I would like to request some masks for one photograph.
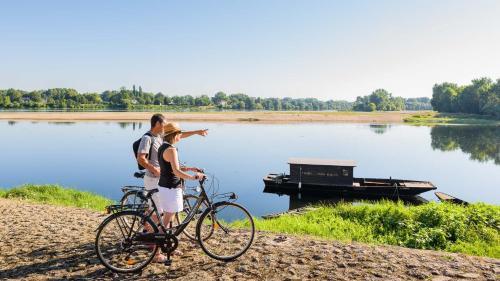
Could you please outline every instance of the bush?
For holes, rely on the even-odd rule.
[[[397,245],[413,248],[443,250],[453,252],[458,252],[500,258],[500,206],[489,205],[481,203],[472,204],[468,206],[462,206],[445,203],[430,203],[418,206],[407,206],[389,201],[375,203],[354,204],[342,203],[332,206],[319,206],[314,210],[302,215],[285,215],[275,219],[267,220],[256,219],[257,229],[296,234],[307,234],[332,239]]]

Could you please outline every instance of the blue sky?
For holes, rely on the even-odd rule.
[[[354,100],[356,96],[365,95],[378,88],[384,88],[396,95],[406,97],[431,96],[432,85],[437,82],[450,81],[464,84],[477,77],[500,78],[500,1],[444,1],[134,1],[19,1],[0,1],[0,88],[40,89],[56,87],[71,87],[83,92],[99,92],[124,86],[141,85],[144,90],[172,95],[176,94],[211,95],[220,90],[230,93],[241,92],[254,96],[268,97],[272,96],[310,97]]]

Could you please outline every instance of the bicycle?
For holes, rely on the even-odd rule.
[[[127,186],[123,186],[121,190],[124,194],[119,202],[122,207],[122,209],[126,209],[126,206],[135,206],[148,203],[145,201],[138,195],[145,190],[144,186],[139,186],[129,185]],[[176,213],[174,222],[178,225],[186,218],[190,211],[193,207],[195,202],[198,200],[198,196],[191,193],[184,193],[183,198],[184,203],[184,207],[182,212]],[[191,223],[187,226],[185,228],[183,232],[190,240],[196,241],[197,239],[195,233],[196,229],[195,225],[200,216],[202,212],[200,212],[191,219]],[[134,173],[134,177],[139,179],[144,178],[146,172],[140,171]],[[199,192],[198,188],[193,188],[185,187],[192,192]],[[204,210],[208,207],[205,203],[204,205]],[[107,210],[108,215],[111,210]]]
[[[249,212],[242,206],[234,202],[237,198],[234,193],[215,194],[210,198],[207,194],[204,185],[206,178],[200,180],[200,194],[192,209],[179,225],[167,228],[160,219],[158,225],[152,221],[151,217],[154,212],[160,218],[155,202],[151,200],[152,206],[152,211],[147,204],[138,204],[134,206],[125,206],[129,209],[124,209],[120,204],[108,207],[114,213],[106,218],[97,229],[95,248],[98,258],[105,267],[115,272],[122,273],[130,273],[140,271],[152,261],[159,249],[168,256],[165,265],[171,265],[171,254],[179,246],[177,236],[181,234],[185,228],[196,214],[203,203],[208,206],[201,215],[196,225],[196,239],[205,253],[212,258],[222,261],[231,261],[243,255],[250,247],[253,241],[255,233],[255,228],[253,219]],[[144,200],[148,201],[158,188],[138,194]],[[213,202],[215,197],[222,197],[223,201]],[[233,220],[231,223],[225,219]],[[241,229],[242,226],[248,229]]]

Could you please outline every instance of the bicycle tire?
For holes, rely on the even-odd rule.
[[[123,205],[132,204],[142,204],[144,203],[141,197],[137,195],[138,193],[143,191],[131,190],[125,193],[120,200],[120,203],[123,207]],[[134,199],[132,202],[128,202],[128,197],[132,197],[133,195]]]
[[[101,263],[107,268],[114,272],[121,273],[132,273],[137,272],[141,270],[150,263],[156,254],[158,250],[158,246],[156,245],[153,246],[154,248],[143,262],[139,263],[137,266],[129,268],[122,268],[112,265],[104,256],[102,252],[102,247],[100,244],[101,239],[101,235],[108,225],[112,222],[116,221],[119,228],[121,227],[118,221],[119,217],[129,216],[133,216],[137,218],[135,219],[140,219],[137,224],[139,227],[139,225],[149,224],[153,232],[158,233],[158,228],[149,217],[144,217],[142,213],[136,211],[128,210],[126,211],[119,212],[110,216],[99,226],[95,241],[95,250],[98,257]],[[123,260],[127,265],[131,265],[127,256],[127,258]],[[120,242],[120,248],[124,245],[123,241],[117,241]],[[144,221],[144,224],[140,223]]]
[[[250,247],[253,241],[255,234],[255,225],[252,217],[250,213],[242,206],[236,203],[230,202],[225,201],[214,204],[211,209],[207,209],[202,215],[198,221],[196,230],[197,238],[198,242],[205,253],[212,258],[222,261],[230,261],[235,259],[239,257],[245,253]],[[215,217],[215,222],[218,226],[218,228],[222,229],[226,234],[229,232],[227,227],[221,225],[222,220],[217,219],[217,215],[218,211],[224,209],[224,206],[232,206],[242,211],[242,213],[248,220],[250,229],[248,234],[250,235],[248,243],[241,249],[235,253],[231,255],[225,255],[223,256],[215,253],[209,249],[208,244],[211,239],[219,239],[216,237],[210,237],[210,239],[200,239],[201,235],[201,229],[204,223],[205,219],[209,218],[213,221]],[[242,232],[241,229],[236,229],[240,232]],[[243,233],[247,232],[247,230],[244,230]],[[212,228],[212,233],[214,230]]]

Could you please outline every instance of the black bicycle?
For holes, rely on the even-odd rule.
[[[161,216],[158,211],[156,205],[151,197],[158,189],[137,193],[141,200],[151,202],[152,208],[147,204],[115,205],[107,207],[113,214],[104,220],[98,228],[95,243],[95,250],[100,261],[110,270],[121,273],[129,273],[139,271],[151,262],[159,249],[167,255],[166,265],[171,264],[171,255],[178,245],[178,237],[189,224],[192,219],[198,214],[203,205],[208,206],[201,214],[196,225],[195,237],[204,252],[209,256],[217,260],[226,261],[234,260],[244,254],[252,244],[255,232],[255,228],[252,216],[244,207],[234,202],[237,198],[234,193],[215,194],[209,198],[204,186],[206,178],[200,181],[200,193],[196,201],[181,223],[175,226],[166,227],[161,220],[157,225],[151,218],[154,213],[157,217]],[[220,198],[223,200],[214,203],[214,198]]]

